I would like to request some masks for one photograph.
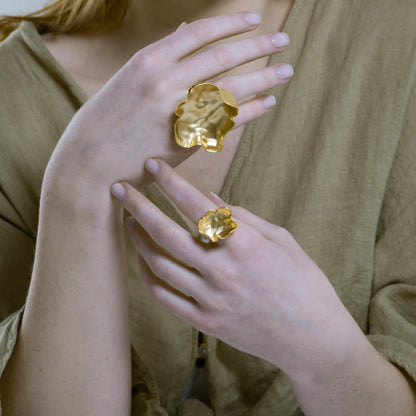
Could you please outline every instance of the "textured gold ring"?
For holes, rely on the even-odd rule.
[[[187,90],[187,99],[176,105],[175,113],[178,118],[175,123],[174,128],[175,139],[177,144],[184,148],[189,148],[200,144],[207,152],[219,152],[222,148],[225,135],[234,127],[235,123],[233,119],[238,113],[238,105],[235,99],[231,93],[211,83],[198,83]]]
[[[232,213],[230,209],[226,207],[222,207],[215,210],[209,210],[204,216],[199,219],[198,224],[199,238],[202,242],[207,243],[211,242],[216,243],[220,239],[224,239],[228,237],[237,227],[237,223],[232,219]]]

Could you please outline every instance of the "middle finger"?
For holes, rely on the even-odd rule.
[[[284,50],[287,45],[282,46],[280,42],[283,37],[281,33],[269,33],[238,41],[221,44],[190,58],[184,60],[179,63],[179,69],[178,73],[183,74],[182,82],[187,85],[191,85],[210,78],[243,64],[268,55]],[[188,69],[193,68],[192,74]]]
[[[170,197],[177,207],[193,224],[197,224],[200,218],[206,214],[208,210],[217,208],[213,202],[174,171],[168,164],[161,160],[150,159],[146,162],[145,166],[148,172],[152,174],[156,182],[165,193]],[[239,234],[239,238],[231,239],[235,241],[238,240],[243,244],[251,239],[253,230],[242,221],[238,221],[238,228],[233,232]],[[226,240],[222,243],[227,244]]]

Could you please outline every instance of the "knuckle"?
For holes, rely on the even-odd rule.
[[[265,86],[271,86],[275,84],[276,82],[280,81],[280,78],[275,68],[268,68],[264,71],[263,75],[262,80]],[[263,84],[260,88],[264,89],[264,88]]]
[[[156,79],[151,83],[151,87],[155,93],[159,96],[166,96],[172,88],[172,81],[170,76],[164,74],[157,79]]]
[[[179,234],[179,230],[175,228],[171,227],[164,227],[162,226],[157,229],[154,234],[156,240],[159,245],[163,247],[179,244],[181,239],[181,237]]]
[[[258,236],[252,233],[248,234],[248,231],[244,230],[244,232],[241,232],[234,236],[238,238],[235,238],[233,242],[229,247],[230,253],[236,260],[239,260],[253,257],[253,253],[255,253],[259,246],[261,248],[261,241],[259,241]],[[229,276],[229,280],[231,281],[231,276]],[[238,229],[234,232],[237,233]]]
[[[153,274],[159,277],[163,277],[166,275],[167,267],[165,259],[161,256],[156,256],[151,262],[151,267]]]
[[[172,88],[173,74],[168,70],[162,70],[166,67],[166,63],[162,64],[157,54],[151,51],[144,53],[140,53],[144,51],[140,51],[134,55],[130,62],[133,79],[137,78],[137,74],[140,74],[140,81],[139,85],[141,85],[143,89],[151,93],[160,93],[165,94]]]
[[[202,44],[206,43],[207,39],[209,39],[210,38],[211,30],[208,19],[202,19],[197,21],[196,21],[189,24],[186,28],[190,33],[190,35],[194,37],[196,40]]]
[[[256,52],[264,55],[268,53],[270,48],[269,43],[270,45],[270,42],[267,37],[266,39],[264,36],[259,36],[252,39],[254,46]]]
[[[157,284],[151,288],[151,292],[152,298],[157,305],[163,306],[166,302],[166,293],[164,287]]]
[[[215,289],[218,293],[224,294],[228,293],[234,289],[238,285],[239,279],[238,270],[233,266],[233,262],[228,262],[226,263],[218,264],[216,263],[211,266],[211,271],[210,275],[212,284]],[[218,309],[221,300],[219,297],[211,298],[211,308]],[[230,253],[232,258],[235,258],[232,253]]]
[[[248,211],[244,208],[240,206],[230,206],[228,207],[232,210],[233,216],[234,217],[244,216],[246,215]]]
[[[294,240],[294,239],[290,232],[286,229],[282,227],[276,225],[276,233],[278,241],[280,241],[283,245],[287,245],[292,243]]]
[[[154,68],[156,64],[156,59],[153,53],[145,48],[144,49],[135,53],[131,59],[131,63],[134,69],[141,72],[147,70]]]
[[[191,198],[187,203],[187,209],[196,216],[201,217],[207,212],[207,208],[205,204],[200,200],[196,198]]]
[[[233,62],[233,58],[230,52],[229,48],[224,45],[214,47],[211,51],[212,51],[213,58],[219,65],[221,67],[225,68],[231,66]]]
[[[139,201],[135,199],[133,194],[131,193],[129,188],[125,187],[125,189],[127,188],[127,190],[123,201],[126,207],[131,214],[134,218],[138,218],[140,213],[140,205]]]
[[[234,91],[238,91],[237,82],[238,81],[234,78],[232,77],[228,77],[221,80],[221,81],[217,83],[220,87],[234,94]]]
[[[200,325],[199,325],[201,330],[205,333],[210,335],[214,335],[217,334],[218,328],[218,320],[211,316],[207,314],[200,317],[199,321]]]
[[[157,86],[160,76],[155,70],[157,67],[154,56],[150,53],[143,54],[139,52],[134,55],[129,63],[130,67],[130,74],[133,81],[132,86],[141,97],[151,96]],[[136,76],[140,73],[140,77]]]
[[[257,105],[259,100],[257,99],[256,99],[251,102],[244,103],[240,108],[239,114],[238,115],[240,122],[244,123],[250,120],[251,120],[255,119],[258,115]]]

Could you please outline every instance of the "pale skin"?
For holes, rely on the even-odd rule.
[[[40,218],[35,264],[26,308],[17,346],[0,384],[3,408],[8,415],[51,415],[130,415],[130,363],[126,276],[123,243],[122,207],[128,209],[137,221],[132,236],[148,270],[143,277],[158,303],[207,333],[214,335],[240,349],[262,357],[281,367],[290,377],[296,395],[306,415],[413,415],[416,410],[414,391],[401,372],[382,358],[371,346],[337,297],[327,279],[285,230],[267,223],[240,208],[232,207],[240,228],[215,251],[209,251],[191,236],[171,222],[133,188],[155,180],[170,196],[192,222],[221,201],[204,197],[208,191],[219,192],[245,124],[268,111],[262,98],[246,101],[262,90],[289,81],[278,76],[277,68],[265,69],[264,58],[248,66],[244,63],[281,51],[271,40],[276,31],[272,17],[278,16],[282,25],[290,9],[291,2],[257,1],[255,7],[248,1],[193,1],[177,0],[169,2],[135,2],[124,26],[109,36],[63,38],[58,58],[63,64],[82,43],[87,61],[72,62],[67,69],[92,97],[70,123],[49,163],[42,188]],[[231,91],[241,104],[231,148],[215,157],[219,168],[210,172],[209,181],[190,185],[159,160],[156,173],[154,162],[144,162],[151,157],[161,157],[173,166],[182,163],[177,170],[187,178],[196,178],[197,169],[208,169],[203,153],[180,150],[172,144],[170,115],[190,84],[208,79]],[[265,262],[261,275],[247,267],[254,246],[264,246]],[[243,311],[229,313],[235,306],[252,299],[253,276],[260,301],[249,304],[256,311],[257,319],[245,316]],[[260,26],[247,23],[244,13],[225,16],[221,14],[249,8],[271,18]],[[208,267],[208,258],[216,255],[229,262],[229,279],[219,281],[217,269]],[[177,233],[193,255],[174,251],[160,227],[166,224],[165,232]],[[111,185],[122,180],[125,195],[121,203],[110,194]],[[153,42],[170,33],[181,23],[213,15],[218,17],[186,25],[157,43]],[[244,320],[253,337],[245,337],[237,329],[236,321]],[[195,65],[184,65],[181,59],[192,52]],[[313,337],[315,348],[305,351],[305,337]],[[226,49],[206,49],[219,38]],[[294,308],[306,295],[308,308]],[[272,279],[272,270],[276,270],[276,260],[282,273]],[[324,313],[335,317],[330,323],[323,317]],[[203,41],[194,35],[204,29]],[[297,330],[295,322],[302,322],[303,331]],[[325,313],[314,304],[327,305]],[[226,53],[232,60],[217,60]],[[183,209],[191,200],[192,211]],[[262,341],[250,344],[250,338]],[[172,262],[171,254],[179,260]]]
[[[127,286],[122,215],[122,208],[110,194],[111,184],[122,179],[139,186],[150,182],[143,168],[146,158],[159,155],[175,165],[184,160],[193,153],[177,147],[172,140],[171,114],[176,104],[184,99],[188,85],[217,77],[218,84],[228,88],[240,103],[240,115],[235,119],[237,128],[269,111],[264,104],[264,96],[249,100],[261,91],[288,81],[279,77],[276,67],[264,71],[258,70],[220,77],[220,74],[253,60],[273,54],[285,49],[274,44],[271,38],[279,32],[249,34],[260,26],[246,18],[254,15],[242,12],[192,22],[155,43],[130,51],[132,56],[110,80],[101,80],[104,84],[75,116],[59,141],[46,170],[41,194],[37,245],[33,272],[24,315],[16,347],[0,381],[3,412],[8,415],[130,415],[131,389],[131,365]],[[123,41],[127,27],[114,34],[114,38]],[[92,48],[101,43],[98,36],[91,38]],[[230,35],[247,34],[243,39],[231,40]],[[210,44],[222,39],[221,47],[209,48]],[[227,60],[217,59],[221,56],[230,56]],[[138,11],[133,7],[132,16]]]

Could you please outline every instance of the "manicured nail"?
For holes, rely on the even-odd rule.
[[[135,227],[135,221],[134,217],[131,216],[127,218],[125,222],[126,227],[130,233],[133,232],[133,231]]]
[[[261,23],[261,16],[257,13],[247,13],[245,16],[245,18],[246,22],[250,25],[257,25]]]
[[[145,163],[145,168],[150,174],[154,175],[158,172],[159,168],[159,166],[158,162],[154,159],[148,159]]]
[[[178,27],[176,30],[177,31],[181,29],[181,28],[187,24],[186,22],[182,22]]]
[[[283,33],[278,33],[274,35],[273,35],[271,39],[273,44],[277,47],[282,47],[287,46],[290,42],[289,36],[286,33],[282,32]]]
[[[118,200],[122,201],[125,195],[125,188],[119,183],[114,183],[111,187],[111,192],[115,198],[116,197]]]
[[[277,70],[277,72],[280,78],[282,79],[286,79],[292,77],[294,73],[293,67],[291,65],[287,64],[281,66],[279,66]]]
[[[213,192],[210,192],[209,195],[210,197],[213,201],[218,203],[218,205],[226,205],[226,202],[224,201],[217,195]]]
[[[269,108],[273,107],[276,103],[276,98],[272,95],[270,95],[263,99],[263,104],[265,108]]]

